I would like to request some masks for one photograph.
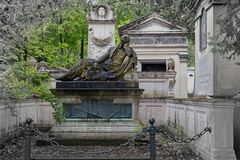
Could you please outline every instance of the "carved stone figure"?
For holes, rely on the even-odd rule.
[[[97,10],[97,13],[100,19],[104,19],[107,11],[105,7],[103,6],[99,6]]]
[[[137,62],[137,58],[136,54],[134,50],[128,46],[129,44],[129,37],[125,35],[121,38],[121,40],[120,44],[116,47],[111,47],[103,56],[96,60],[92,59],[88,59],[82,60],[68,72],[60,78],[56,78],[59,80],[66,81],[78,80],[89,81],[105,81],[109,80],[110,81],[119,80],[136,81],[137,79],[137,75],[135,65],[136,67]]]
[[[113,35],[114,36],[112,32],[110,30],[109,34],[110,35],[105,38],[98,38],[94,36],[94,30],[91,28],[89,31],[90,36],[89,34],[89,36],[94,44],[101,47],[108,45],[112,40]]]
[[[175,61],[171,58],[169,58],[168,61],[168,71],[174,71],[175,69]]]

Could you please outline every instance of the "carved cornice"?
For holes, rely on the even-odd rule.
[[[90,24],[115,24],[116,23],[116,19],[108,20],[95,20],[89,19],[88,22]]]
[[[176,76],[176,72],[174,71],[170,71],[166,72],[138,72],[139,79],[164,79],[175,78]]]

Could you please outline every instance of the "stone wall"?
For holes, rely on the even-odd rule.
[[[212,132],[206,134],[196,141],[191,143],[192,149],[201,155],[204,159],[219,160],[235,160],[236,158],[233,147],[233,116],[235,104],[235,101],[225,100],[207,100],[203,101],[179,100],[166,100],[166,121],[178,130],[182,130],[186,135],[186,136],[191,137],[199,133],[206,127],[211,127]]]
[[[176,72],[171,72],[167,71],[169,72],[138,72],[139,82],[139,88],[144,89],[144,91],[142,97],[142,98],[146,98],[155,99],[161,98],[174,97],[169,94],[170,92],[170,81],[171,79],[175,79],[176,75]]]
[[[40,127],[46,127],[51,126],[54,122],[52,118],[52,107],[46,102],[41,101],[43,100],[37,99],[26,99],[28,100],[20,101],[8,101],[0,100],[0,136],[5,134],[6,133],[14,131],[19,126],[23,125],[23,124],[28,117],[32,118],[39,128]],[[7,101],[8,105],[5,105]]]
[[[142,124],[144,124],[144,126],[148,126],[149,124],[149,120],[150,118],[154,118],[156,120],[155,124],[156,126],[165,125],[165,116],[166,108],[165,99],[151,99],[143,98],[140,100],[139,115],[139,119]]]
[[[46,102],[41,101],[43,100],[37,99],[27,99],[29,100],[21,101],[12,101],[8,102],[10,107],[15,109],[12,113],[11,110],[8,106],[4,104],[6,102],[2,100],[0,100],[0,137],[4,134],[15,130],[17,127],[22,125],[28,117],[32,118],[37,125],[38,127],[43,128],[51,127],[54,123],[54,121],[52,115],[52,107]],[[141,123],[147,126],[149,124],[148,120],[152,117],[156,119],[156,125],[164,125],[165,123],[165,112],[166,108],[165,99],[146,99],[146,98],[140,100],[139,114],[139,119]]]

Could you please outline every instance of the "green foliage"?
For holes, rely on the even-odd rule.
[[[47,61],[51,66],[56,67],[62,66],[60,67],[68,67],[77,62],[80,56],[81,40],[84,40],[85,44],[84,45],[84,53],[87,53],[87,24],[86,13],[83,8],[75,6],[70,9],[65,10],[58,13],[58,19],[52,17],[45,23],[28,33],[28,41],[27,46],[29,55],[35,57],[39,61]]]
[[[189,52],[188,59],[188,67],[194,67],[195,65],[195,44],[194,37],[190,38],[188,38],[188,54]]]
[[[54,110],[53,115],[53,116],[56,121],[56,122],[61,123],[65,120],[65,113],[63,109],[62,103],[56,96],[52,94],[48,88],[48,86],[41,84],[43,85],[40,85],[34,88],[34,93],[38,95],[38,96],[42,98],[46,101],[50,103]]]
[[[4,77],[1,81],[0,85],[1,95],[0,93],[1,99],[15,98],[13,99],[24,99],[29,98],[33,96],[42,97],[45,101],[50,102],[54,109],[54,113],[53,114],[56,121],[60,123],[64,120],[65,117],[61,101],[54,96],[50,91],[48,85],[49,81],[50,83],[50,78],[47,72],[39,72],[27,61],[19,61],[21,62],[17,62],[11,66],[9,70],[4,73]]]
[[[152,12],[150,3],[144,3],[136,0],[133,2],[126,0],[127,1],[119,0],[101,0],[100,3],[107,4],[111,6],[114,12],[117,16],[117,28],[129,23],[134,20],[142,16],[144,16],[151,13]]]

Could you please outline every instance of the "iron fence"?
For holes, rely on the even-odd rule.
[[[156,160],[156,134],[160,134],[166,138],[178,143],[189,143],[197,140],[205,134],[209,132],[211,132],[211,128],[209,127],[204,128],[200,133],[190,138],[186,138],[184,137],[180,138],[176,136],[170,134],[165,130],[158,128],[155,125],[154,127],[155,121],[153,118],[149,120],[149,126],[142,129],[142,131],[118,146],[114,148],[106,150],[92,152],[88,152],[82,151],[72,147],[59,144],[56,140],[52,138],[47,134],[42,132],[37,128],[32,125],[33,124],[33,120],[29,118],[27,119],[26,120],[26,125],[25,127],[20,129],[19,131],[12,135],[9,135],[7,138],[0,140],[0,144],[3,143],[9,139],[16,137],[21,134],[21,135],[24,134],[24,160],[64,160],[60,158],[51,158],[43,157],[35,158],[31,157],[31,147],[32,139],[33,135],[37,135],[47,142],[56,149],[54,152],[61,150],[63,150],[66,152],[71,153],[75,153],[89,155],[103,154],[110,153],[132,144],[143,136],[148,134],[149,152],[149,157],[145,157],[139,158],[138,157],[128,158],[117,157],[111,158],[85,158],[86,160],[90,160],[94,159],[99,160],[108,160],[112,159],[117,160]],[[83,160],[84,158],[65,158],[63,159],[79,160]]]

